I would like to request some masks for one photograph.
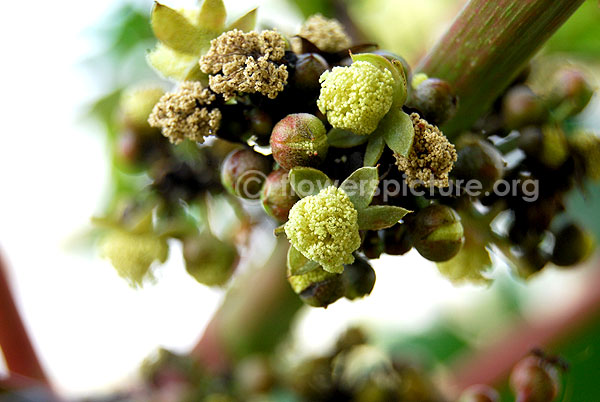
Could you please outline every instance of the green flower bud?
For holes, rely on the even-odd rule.
[[[530,125],[543,123],[547,116],[546,110],[541,100],[532,92],[530,88],[524,85],[519,85],[510,89],[503,98],[502,109],[502,113],[507,129],[515,129]]]
[[[221,168],[221,180],[223,185],[230,193],[245,199],[255,199],[259,198],[261,189],[267,175],[271,170],[271,161],[266,157],[255,152],[250,149],[240,149],[230,153],[224,161]]]
[[[327,140],[326,131],[324,125],[316,116],[304,113],[289,115],[276,124],[271,135],[270,142],[274,160],[287,170],[297,166],[315,167],[321,164],[325,159],[329,146]]]
[[[456,112],[458,104],[458,98],[455,94],[449,83],[443,80],[435,78],[428,78],[420,83],[417,87],[413,89],[408,105],[418,110],[421,116],[430,123],[439,126],[450,119]]]
[[[554,232],[555,242],[551,258],[551,262],[559,266],[571,266],[579,264],[588,258],[591,254],[594,248],[594,240],[591,234],[575,223],[570,223],[560,228],[558,231]]]
[[[476,138],[469,138],[461,143],[461,147],[457,153],[457,160],[451,173],[452,177],[456,179],[465,181],[472,180],[476,180],[480,182],[482,186],[482,193],[492,189],[495,182],[503,177],[505,163],[500,152],[492,145],[486,141]]]
[[[367,260],[357,256],[353,264],[345,265],[342,276],[345,286],[345,291],[344,296],[348,299],[352,300],[364,297],[370,294],[374,286],[376,278],[375,272]]]
[[[288,271],[288,280],[295,293],[299,295],[303,302],[314,307],[326,307],[344,296],[345,287],[341,274],[336,274],[328,272],[320,267],[305,274],[290,276]]]
[[[238,259],[238,254],[236,248],[232,244],[222,241],[209,233],[185,237],[183,240],[183,255],[187,272],[200,283],[209,286],[222,286],[227,282],[234,272]]]
[[[460,250],[464,241],[464,233],[459,214],[453,209],[445,205],[433,204],[419,211],[414,218],[413,227],[414,246],[423,257],[431,261],[441,262],[449,260],[457,254]]]
[[[128,90],[122,95],[120,106],[124,123],[129,128],[139,134],[148,134],[155,133],[158,131],[149,126],[148,119],[154,107],[165,93],[164,89],[154,87]]]
[[[486,385],[473,385],[468,388],[463,392],[459,398],[458,402],[499,402],[500,398],[499,393],[494,389]]]
[[[554,78],[554,85],[549,97],[550,106],[554,108],[556,114],[560,117],[568,117],[573,116],[581,112],[587,105],[591,99],[594,92],[585,76],[581,71],[571,68],[565,68],[558,71]]]
[[[408,252],[413,246],[413,242],[410,230],[410,226],[407,224],[397,224],[391,228],[384,230],[384,252],[389,255],[402,255]]]
[[[551,402],[557,397],[559,385],[558,378],[558,373],[555,367],[540,357],[531,355],[526,357],[519,362],[513,369],[510,376],[510,384],[511,388],[516,395],[516,400],[520,402]]]
[[[151,233],[133,233],[122,230],[117,230],[110,233],[103,239],[100,247],[102,256],[109,259],[117,271],[119,275],[128,281],[130,285],[134,287],[141,286],[144,280],[153,278],[152,274],[150,270],[152,264],[157,261],[163,264],[166,260],[168,255],[168,245],[165,239],[159,237]]]
[[[288,221],[289,212],[293,206],[299,199],[293,190],[290,184],[287,170],[281,169],[271,172],[265,181],[261,195],[261,199],[262,205],[267,214],[281,222]]]
[[[296,67],[291,80],[291,84],[293,88],[305,94],[317,96],[320,90],[319,77],[330,68],[326,60],[320,55],[316,53],[305,53],[297,56]]]

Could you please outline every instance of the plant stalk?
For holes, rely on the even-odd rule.
[[[420,63],[416,70],[424,72],[429,76],[446,80],[453,86],[459,98],[459,107],[455,116],[442,127],[443,132],[450,138],[469,127],[490,108],[495,99],[505,90],[532,57],[549,38],[573,13],[585,0],[470,0],[455,19],[454,23]]]

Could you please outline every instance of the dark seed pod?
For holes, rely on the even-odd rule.
[[[292,207],[299,199],[291,187],[288,176],[289,172],[283,168],[270,173],[265,182],[263,188],[261,195],[261,202],[267,214],[281,222],[287,221],[289,212]]]
[[[383,252],[384,247],[382,239],[379,231],[366,231],[361,247],[362,251],[368,259],[376,259],[380,257]]]
[[[505,164],[501,153],[491,144],[483,140],[471,137],[457,153],[457,159],[451,172],[451,176],[456,180],[460,180],[465,183],[471,180],[477,180],[482,185],[481,192],[486,192],[492,189],[495,182],[503,177]]]
[[[554,232],[555,242],[551,258],[551,262],[559,266],[572,266],[582,262],[590,255],[594,247],[594,243],[592,235],[575,223],[570,223],[560,228],[558,231]]]
[[[352,264],[345,265],[342,276],[345,286],[345,291],[344,296],[348,299],[353,300],[357,298],[361,298],[370,294],[374,286],[376,278],[375,272],[367,260],[357,256]]]
[[[257,108],[255,108],[245,113],[245,115],[249,122],[250,134],[256,136],[256,142],[262,145],[268,145],[270,137],[274,124],[269,114],[264,111]]]
[[[459,398],[458,402],[500,402],[500,396],[498,392],[493,388],[489,386],[485,385],[473,385],[468,388],[463,392]]]
[[[384,230],[384,252],[389,255],[402,255],[409,251],[413,246],[413,242],[410,230],[409,225],[405,224],[398,224],[388,229]]]
[[[271,170],[271,162],[268,158],[249,149],[240,149],[230,153],[224,161],[221,168],[221,180],[224,187],[231,193],[242,198],[251,199],[259,199],[262,186],[268,174]]]
[[[319,78],[321,74],[329,69],[329,65],[325,59],[320,55],[316,53],[307,53],[298,55],[296,65],[295,71],[291,80],[291,84],[294,89],[306,95],[318,95],[320,89]]]
[[[540,357],[531,355],[526,357],[517,364],[513,369],[510,376],[510,384],[511,388],[516,395],[516,400],[520,402],[551,402],[557,397],[559,385],[558,378],[558,373],[555,367]]]
[[[299,166],[315,167],[321,164],[325,160],[329,146],[327,140],[326,131],[324,126],[320,119],[313,115],[305,113],[289,115],[276,124],[271,135],[270,143],[274,159],[283,167],[288,170],[294,167]]]
[[[458,105],[458,99],[450,85],[446,81],[435,78],[428,78],[413,89],[410,98],[408,102],[408,106],[417,109],[422,117],[430,123],[439,126],[450,119],[456,112]]]
[[[515,129],[530,125],[543,123],[547,116],[546,110],[541,100],[532,92],[530,88],[524,85],[519,85],[510,89],[504,97],[502,105],[502,113],[507,129]]]
[[[464,241],[464,232],[460,217],[455,210],[447,206],[437,204],[433,204],[419,211],[412,222],[413,230],[414,246],[423,257],[431,261],[441,262],[449,260],[457,254],[460,250]]]
[[[307,304],[314,307],[326,307],[344,296],[345,289],[344,282],[342,279],[342,275],[336,275],[330,277],[327,279],[310,284],[306,289],[302,291],[299,295],[302,301]]]

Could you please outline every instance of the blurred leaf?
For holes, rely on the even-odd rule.
[[[164,77],[174,79],[178,81],[201,81],[205,79],[206,75],[201,72],[198,62],[198,56],[191,55],[175,51],[160,43],[158,43],[155,49],[148,53],[147,57],[148,63]]]
[[[292,0],[291,2],[298,7],[304,17],[308,17],[314,14],[319,13],[329,18],[334,17],[334,9],[331,0]]]
[[[228,30],[238,29],[247,32],[251,31],[255,28],[256,24],[257,16],[257,8],[255,8],[250,11],[233,22],[228,28]]]
[[[360,211],[368,207],[372,200],[375,192],[379,183],[378,172],[376,167],[364,167],[356,170],[339,186],[349,197],[355,208]]]
[[[550,39],[546,44],[544,49],[548,52],[558,52],[571,53],[583,58],[600,60],[600,7],[597,0],[586,0],[582,5]]]
[[[204,29],[216,31],[221,31],[225,22],[227,14],[223,0],[205,0],[202,4],[198,18],[198,25]]]

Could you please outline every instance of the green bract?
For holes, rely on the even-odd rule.
[[[179,81],[197,81],[207,77],[201,72],[198,63],[200,56],[210,48],[210,41],[226,31],[237,29],[248,32],[254,28],[256,21],[256,8],[250,11],[228,26],[225,26],[226,10],[222,0],[205,0],[199,9],[175,10],[156,2],[151,17],[152,27],[156,38],[160,41],[155,49],[147,55],[149,64],[164,76]]]
[[[367,61],[358,61],[347,67],[334,67],[332,71],[327,71],[320,76],[321,90],[317,104],[321,112],[327,115],[327,119],[333,127],[349,130],[357,134],[366,135],[374,131],[383,117],[389,110],[393,103],[394,87],[394,80],[391,72],[386,69],[380,69]]]
[[[343,265],[352,263],[354,259],[353,252],[359,248],[361,242],[359,230],[377,230],[393,226],[409,211],[399,207],[389,206],[369,206],[379,183],[377,168],[359,168],[337,188],[325,174],[314,168],[297,167],[290,171],[290,185],[301,198],[290,211],[289,220],[278,232],[284,231],[292,244],[288,256],[288,264],[290,275],[298,275],[307,273],[321,266],[326,272],[337,273],[343,272]]]

